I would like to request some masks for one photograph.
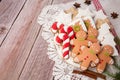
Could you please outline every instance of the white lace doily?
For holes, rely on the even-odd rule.
[[[54,62],[55,60],[55,64],[53,68],[53,75],[55,80],[80,80],[80,78],[86,80],[88,80],[88,77],[82,75],[78,75],[72,74],[72,72],[74,68],[73,66],[66,63],[61,59],[57,53],[56,47],[55,47],[53,39],[54,35],[53,34],[50,30],[50,28],[53,23],[54,21],[55,23],[55,18],[57,15],[62,9],[62,8],[58,6],[60,6],[64,5],[62,4],[58,5],[50,5],[44,8],[38,18],[38,22],[41,26],[42,24],[42,37],[45,38],[43,39],[47,41],[48,45],[48,52],[47,52],[49,59],[53,60]]]
[[[65,61],[61,59],[57,53],[56,47],[55,47],[53,39],[54,38],[54,34],[51,32],[50,28],[53,23],[54,21],[55,23],[55,19],[58,14],[58,12],[59,14],[61,10],[68,8],[70,8],[70,6],[75,2],[71,2],[66,4],[53,5],[49,5],[43,8],[43,10],[42,10],[40,15],[38,17],[38,22],[41,26],[42,24],[42,37],[45,38],[43,39],[47,41],[48,45],[48,50],[47,54],[49,58],[50,59],[56,62],[55,63],[55,64],[53,68],[53,72],[54,80],[92,80],[86,76],[82,75],[73,74],[72,72],[75,67],[66,63]],[[93,5],[88,6],[93,9],[94,11],[95,9],[93,6]],[[86,7],[86,5],[81,5],[84,7]],[[84,2],[76,1],[82,3]],[[111,80],[110,78],[109,80]]]

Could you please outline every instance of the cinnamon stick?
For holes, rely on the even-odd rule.
[[[95,72],[88,70],[84,71],[90,74],[92,74],[103,79],[106,79],[106,76],[102,74]]]
[[[77,70],[74,70],[73,73],[78,74],[86,75],[87,76],[94,79],[98,79],[96,78],[99,77],[105,80],[106,80],[106,76],[99,73],[88,70],[82,72]]]
[[[82,72],[75,70],[72,72],[76,74],[81,74],[87,76],[96,80],[97,78],[98,77],[91,74],[84,72]]]

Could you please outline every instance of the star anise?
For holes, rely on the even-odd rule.
[[[85,2],[84,3],[88,5],[92,4],[91,3],[91,0],[85,0]]]
[[[113,12],[112,14],[111,12],[111,17],[114,19],[118,18],[118,15],[120,15],[115,12]]]
[[[73,4],[75,8],[77,8],[82,7],[80,5],[82,4],[76,2]]]

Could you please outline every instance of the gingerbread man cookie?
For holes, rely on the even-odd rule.
[[[88,35],[87,40],[92,41],[90,42],[94,42],[93,43],[98,41],[97,38],[98,34],[98,30],[92,27],[89,27],[88,31]]]
[[[76,39],[73,39],[73,43],[74,47],[72,51],[72,57],[74,57],[78,54],[80,53],[80,47],[83,46],[88,46],[90,42],[91,41],[85,40],[87,36],[86,32],[82,30],[76,33]]]
[[[91,48],[86,47],[82,49],[82,53],[76,56],[74,59],[75,62],[81,62],[80,68],[82,69],[80,70],[84,70],[88,69],[89,66],[91,62],[94,62],[96,65],[99,61],[99,59],[96,54],[98,54],[99,53],[101,48],[99,44],[100,43],[94,43],[89,47]]]
[[[89,40],[94,43],[95,41],[95,44],[98,40],[97,39],[98,34],[98,30],[97,30],[95,25],[91,17],[85,17],[84,20],[84,22],[88,30],[88,36],[87,40]]]
[[[99,55],[98,53],[98,56],[100,60],[99,64],[97,66],[97,70],[100,74],[101,73],[103,72],[105,68],[107,63],[109,64],[113,64],[114,62],[112,58],[110,57],[113,53],[113,49],[112,46],[108,45],[105,45],[100,53]]]

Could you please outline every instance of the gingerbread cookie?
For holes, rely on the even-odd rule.
[[[80,47],[83,46],[88,46],[88,45],[90,41],[86,40],[85,40],[87,36],[85,31],[82,30],[76,33],[76,39],[73,39],[73,43],[74,47],[72,51],[72,57],[74,57],[78,54],[82,52],[80,52]]]
[[[88,31],[88,35],[87,40],[92,41],[90,42],[94,42],[93,43],[98,41],[97,38],[98,34],[98,30],[92,27],[89,27]]]
[[[95,42],[99,41],[97,39],[98,34],[98,30],[97,30],[95,25],[91,17],[85,17],[84,20],[86,26],[88,30],[88,35],[87,40],[89,40],[94,43]]]
[[[110,57],[113,53],[114,51],[112,47],[113,46],[107,45],[105,45],[102,50],[98,55],[98,56],[100,60],[99,64],[97,66],[97,71],[100,73],[102,73],[104,70],[106,66],[106,64],[113,64],[114,62],[112,58]]]
[[[93,17],[87,16],[82,18],[84,19],[83,20],[88,30],[90,26],[91,27],[92,27],[96,29],[95,23],[94,22],[92,18]]]
[[[74,60],[76,62],[82,62],[80,65],[81,70],[85,70],[88,69],[89,66],[91,62],[94,62],[96,65],[99,61],[99,59],[96,54],[98,54],[100,52],[101,48],[99,44],[100,43],[94,43],[89,47],[91,48],[86,47],[83,49],[82,49],[81,53],[82,51],[82,53],[75,57]]]

